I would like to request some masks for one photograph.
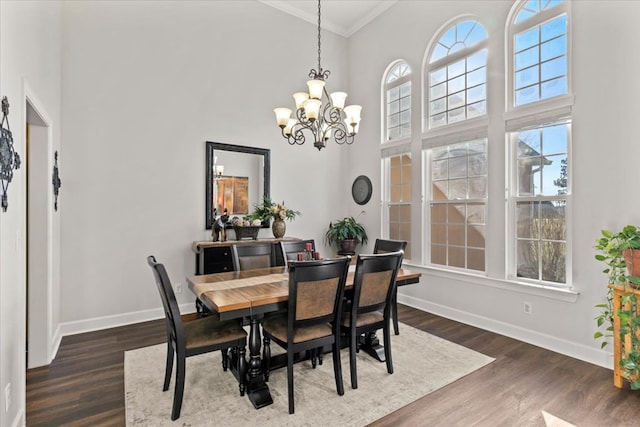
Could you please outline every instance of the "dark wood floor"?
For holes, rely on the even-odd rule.
[[[594,426],[640,426],[640,392],[614,389],[611,371],[499,335],[400,305],[400,320],[422,330],[493,357],[496,361],[458,381],[432,393],[374,423],[375,426],[544,426],[543,410],[581,427]],[[163,342],[165,338],[163,321],[153,321],[101,331],[64,337],[57,356],[50,366],[28,370],[27,375],[26,418],[27,426],[125,426],[123,369],[124,351]]]

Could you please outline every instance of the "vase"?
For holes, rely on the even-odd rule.
[[[272,227],[272,231],[275,238],[280,238],[284,237],[286,230],[286,225],[284,220],[280,219],[275,219],[273,222]]]

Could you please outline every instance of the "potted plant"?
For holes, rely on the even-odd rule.
[[[602,312],[595,318],[599,329],[606,324],[605,334],[599,330],[594,333],[594,339],[604,339],[600,348],[604,348],[607,344],[606,338],[612,337],[614,318],[618,318],[620,322],[619,338],[624,344],[626,336],[630,338],[631,347],[622,352],[618,363],[623,372],[624,377],[630,381],[631,388],[635,390],[640,389],[640,317],[638,309],[638,298],[634,292],[626,293],[620,299],[621,308],[614,312],[613,303],[614,293],[610,286],[608,290],[606,303],[596,305]],[[628,225],[618,232],[612,232],[608,230],[601,230],[602,236],[596,240],[596,248],[599,253],[594,257],[599,261],[604,262],[606,266],[603,271],[608,277],[608,283],[612,285],[619,285],[636,289],[640,288],[640,229],[633,225]]]
[[[275,238],[283,238],[286,231],[285,219],[291,221],[297,216],[301,216],[300,212],[289,208],[283,203],[274,203],[270,197],[265,196],[260,204],[254,205],[254,212],[248,216],[252,220],[259,220],[267,223],[270,219],[274,219],[272,226],[272,231]]]
[[[354,252],[357,245],[360,244],[365,244],[369,241],[364,226],[360,223],[353,216],[349,216],[342,219],[331,222],[325,236],[326,242],[330,245],[334,245],[338,248],[340,252]]]

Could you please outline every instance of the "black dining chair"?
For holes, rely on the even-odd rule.
[[[306,239],[308,240],[285,241],[281,241],[280,244],[281,251],[285,260],[290,261],[296,261],[298,253],[305,253],[307,244],[311,243],[312,253],[316,251],[314,239]]]
[[[220,350],[222,354],[222,370],[227,371],[229,360],[237,360],[236,366],[238,374],[240,395],[243,396],[245,392],[245,382],[246,364],[245,359],[247,338],[247,334],[238,320],[220,321],[213,316],[195,319],[187,322],[183,322],[168,274],[163,264],[157,262],[155,256],[148,256],[147,260],[153,271],[157,287],[161,297],[165,314],[167,337],[167,356],[163,391],[168,390],[172,374],[175,353],[176,359],[176,379],[171,419],[176,420],[180,415],[184,389],[186,362],[187,357]],[[233,349],[230,356],[228,349]]]
[[[274,251],[274,244],[270,243],[233,244],[231,248],[232,250],[232,260],[235,271],[239,271],[262,268],[267,268],[276,266],[276,257]]]
[[[388,373],[393,374],[390,334],[390,316],[395,285],[396,277],[402,261],[403,251],[380,254],[358,255],[355,270],[352,301],[345,309],[342,314],[341,324],[343,332],[349,336],[349,351],[352,388],[357,389],[356,353],[359,349],[360,342],[359,335],[370,333],[383,329],[385,359]]]
[[[407,245],[407,241],[398,240],[382,239],[376,239],[374,247],[374,254],[393,252],[401,250],[404,251]],[[392,304],[392,319],[394,327],[394,331],[395,335],[399,335],[398,311],[397,308],[397,286],[394,292]]]
[[[294,414],[294,396],[293,373],[294,354],[314,350],[320,347],[332,346],[334,375],[338,395],[344,394],[340,356],[340,316],[350,258],[345,257],[327,260],[291,262],[289,266],[289,292],[287,312],[281,315],[265,318],[263,324],[265,361],[267,371],[270,366],[270,344],[272,340],[287,351],[287,369],[289,413]]]

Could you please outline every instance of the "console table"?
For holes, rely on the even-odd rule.
[[[195,274],[199,275],[224,272],[229,271],[233,271],[233,266],[231,250],[231,245],[240,245],[270,242],[274,245],[278,245],[282,241],[296,241],[301,239],[285,237],[280,239],[271,238],[252,240],[229,240],[224,242],[202,241],[194,241],[192,244],[192,249],[195,254]],[[286,265],[279,250],[275,250],[277,265]]]

